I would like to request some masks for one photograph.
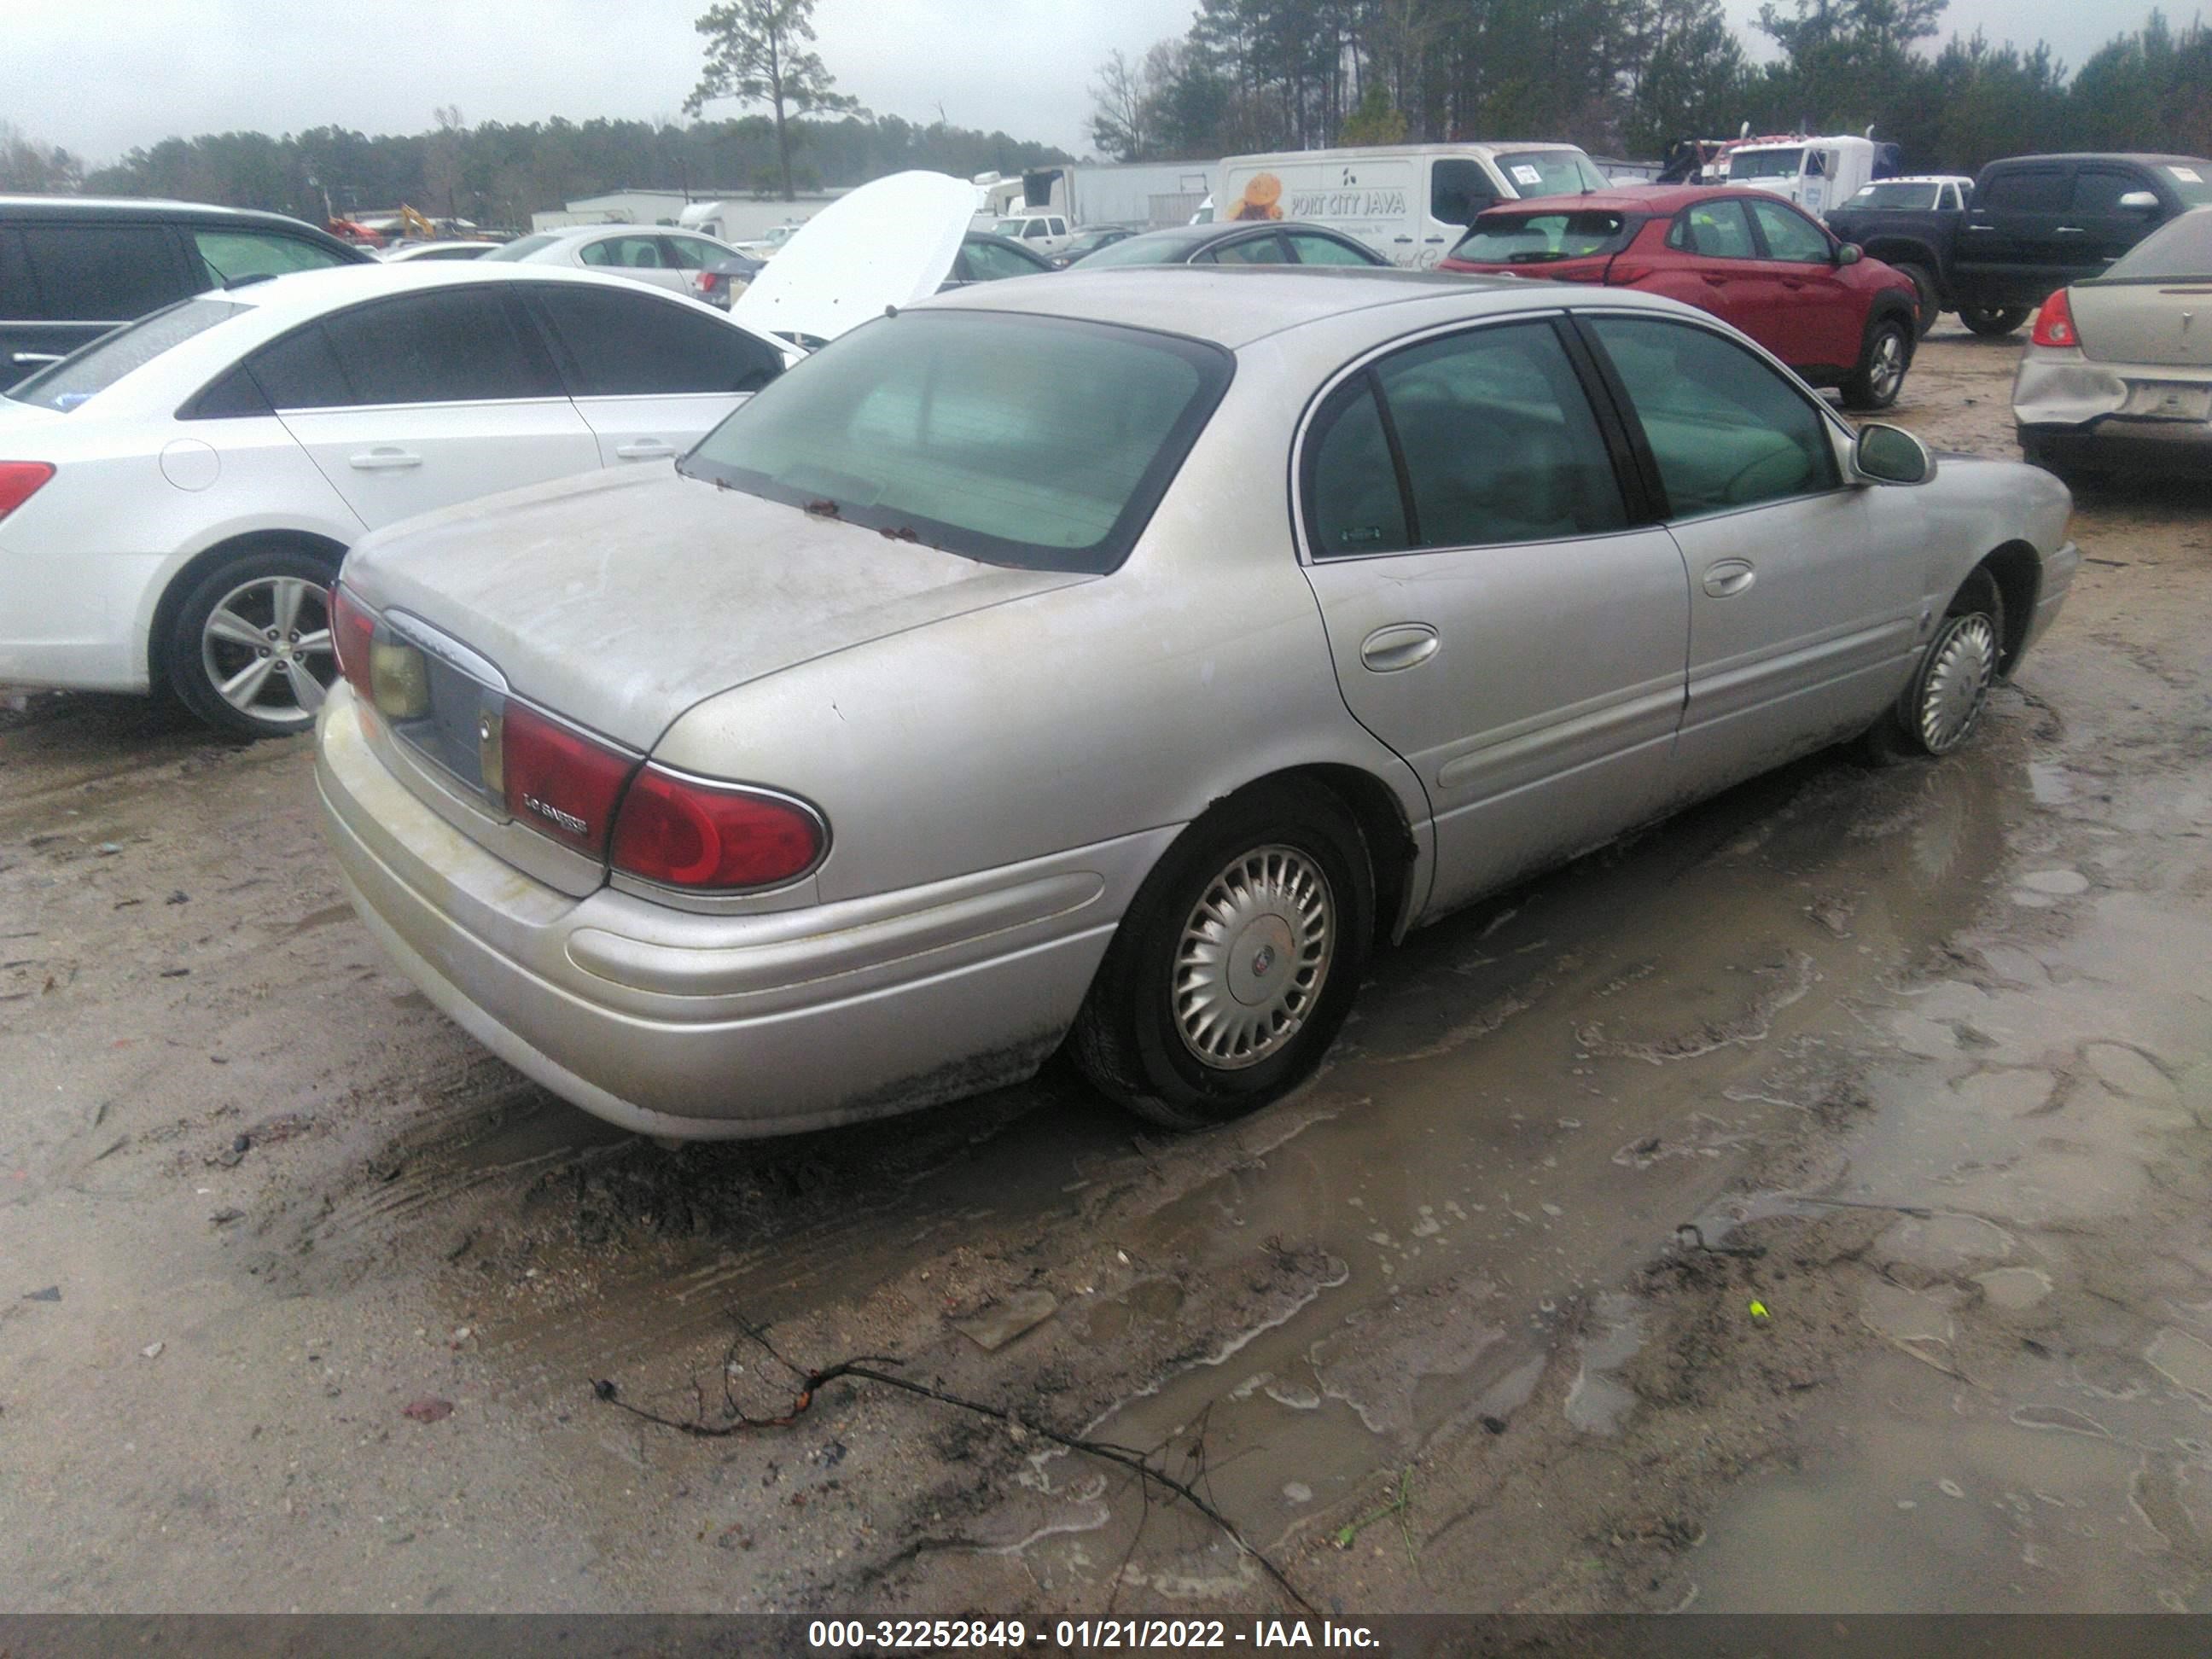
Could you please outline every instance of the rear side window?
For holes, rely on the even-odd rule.
[[[1742,203],[1735,199],[1700,202],[1685,210],[1670,230],[1666,242],[1668,247],[1708,258],[1753,259],[1758,255]]]
[[[590,397],[748,392],[757,391],[782,370],[782,355],[767,343],[689,304],[655,300],[649,288],[631,295],[600,288],[550,284],[532,285],[532,299],[548,319],[574,396]]]
[[[1289,232],[1285,234],[1299,264],[1306,265],[1370,267],[1388,264],[1379,258],[1329,238],[1308,232]]]
[[[1289,258],[1279,237],[1270,234],[1228,242],[1200,258],[1206,261],[1226,265],[1244,264],[1279,264],[1288,263]]]
[[[52,320],[125,322],[183,297],[184,284],[177,270],[169,232],[161,227],[88,223],[84,224],[24,224],[21,228],[21,246],[31,274],[43,298],[44,316]]]
[[[2048,213],[2064,211],[2068,198],[2068,185],[2065,173],[2055,167],[2019,169],[1999,173],[1978,190],[1975,205],[1994,210]]]
[[[256,355],[252,369],[274,406],[280,409],[540,398],[563,395],[556,375],[536,340],[522,333],[501,293],[451,288],[361,305],[308,325]]]
[[[1826,421],[1792,385],[1763,360],[1714,332],[1692,325],[1643,318],[1593,317],[1585,325],[1599,340],[1622,381],[1661,474],[1672,518],[1685,519],[1833,489],[1841,481]]]
[[[660,240],[657,236],[641,234],[604,239],[590,242],[580,250],[579,258],[585,265],[595,267],[641,269],[663,269]]]
[[[221,299],[200,298],[178,303],[99,338],[13,387],[6,395],[17,400],[67,412],[178,344],[249,308]]]
[[[301,270],[322,269],[349,263],[341,254],[302,238],[252,230],[222,229],[187,231],[208,286],[216,287],[240,277],[281,275]]]

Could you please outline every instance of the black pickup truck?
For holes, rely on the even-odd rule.
[[[2015,157],[1992,161],[1981,171],[1965,210],[1834,210],[1826,219],[1834,234],[1909,276],[1921,293],[1923,333],[1942,310],[1956,311],[1969,329],[1984,335],[2002,335],[2018,327],[2051,291],[2098,274],[2154,229],[2191,208],[2212,205],[2212,161],[2187,156],[2134,154],[2071,154]]]

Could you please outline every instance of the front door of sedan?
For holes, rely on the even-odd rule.
[[[594,435],[568,397],[533,329],[499,283],[477,287],[442,287],[356,305],[297,329],[249,358],[250,370],[285,425],[366,526],[372,527],[488,494],[592,470],[600,464]]]
[[[1737,342],[1698,323],[1645,314],[1585,314],[1581,326],[1618,379],[1662,496],[1666,523],[1686,562],[1689,582],[1687,705],[1677,747],[1674,784],[1686,799],[1867,727],[1899,690],[1923,635],[1925,526],[1911,491],[1886,491],[1879,524],[1868,493],[1845,484],[1831,418],[1798,386]]]
[[[610,286],[546,283],[528,284],[529,301],[547,328],[575,406],[594,435],[600,465],[613,467],[660,461],[684,453],[740,403],[782,370],[783,355],[775,344],[699,307],[673,304],[659,295]]]
[[[1656,814],[1668,793],[1669,754],[1681,714],[1689,594],[1681,555],[1665,532],[1635,526],[1613,457],[1555,321],[1537,319],[1483,326],[1402,347],[1363,368],[1333,390],[1310,420],[1300,455],[1300,497],[1311,584],[1320,604],[1341,690],[1355,718],[1409,762],[1425,786],[1437,828],[1437,874],[1425,910],[1443,910],[1550,860],[1596,844]]]

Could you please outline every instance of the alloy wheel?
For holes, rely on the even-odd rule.
[[[273,730],[297,729],[312,721],[337,672],[328,617],[328,589],[297,576],[270,575],[246,580],[223,595],[210,611],[201,634],[201,661],[209,684],[223,701],[246,718]]]
[[[1869,385],[1876,399],[1885,404],[1893,399],[1900,387],[1908,366],[1903,335],[1896,329],[1886,328],[1879,332],[1875,341],[1868,372]]]

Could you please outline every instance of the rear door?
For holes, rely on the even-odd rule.
[[[2051,159],[2003,168],[1980,185],[1960,229],[1954,266],[1961,297],[1972,305],[2033,306],[2067,280],[2067,256],[2058,228],[2070,222],[2066,216],[2071,192],[2071,164]]]
[[[1679,216],[1667,235],[1665,248],[1683,257],[1675,281],[1665,291],[1757,336],[1762,317],[1771,318],[1780,304],[1780,284],[1762,258],[1745,202],[1739,194],[1694,203]]]
[[[1437,828],[1437,873],[1427,909],[1445,909],[1544,861],[1598,843],[1655,813],[1668,790],[1670,749],[1682,710],[1688,594],[1682,556],[1664,532],[1639,523],[1558,321],[1539,318],[1444,333],[1381,354],[1340,381],[1319,404],[1302,440],[1298,477],[1310,579],[1322,608],[1340,689],[1353,715],[1417,770],[1427,792]]]
[[[0,386],[9,385],[116,327],[185,297],[202,286],[187,271],[171,230],[163,224],[88,218],[79,222],[21,222],[0,240]]]
[[[432,289],[356,305],[296,330],[249,358],[251,372],[285,425],[363,523],[370,528],[488,494],[592,470],[600,463],[595,436],[568,396],[536,330],[503,284]]]
[[[599,465],[613,467],[659,461],[683,453],[749,396],[782,371],[783,355],[775,345],[702,308],[675,305],[653,295],[612,287],[548,283],[528,286],[529,302],[546,327],[576,409],[593,434]]]
[[[1923,626],[1923,526],[1872,521],[1869,498],[1882,496],[1881,511],[1910,518],[1925,512],[1916,491],[1859,491],[1844,483],[1830,417],[1798,386],[1738,343],[1693,321],[1646,315],[1584,313],[1583,327],[1616,377],[1663,500],[1664,520],[1686,564],[1689,588],[1687,706],[1677,748],[1674,781],[1686,797],[1710,792],[1867,726],[1899,690]]]

